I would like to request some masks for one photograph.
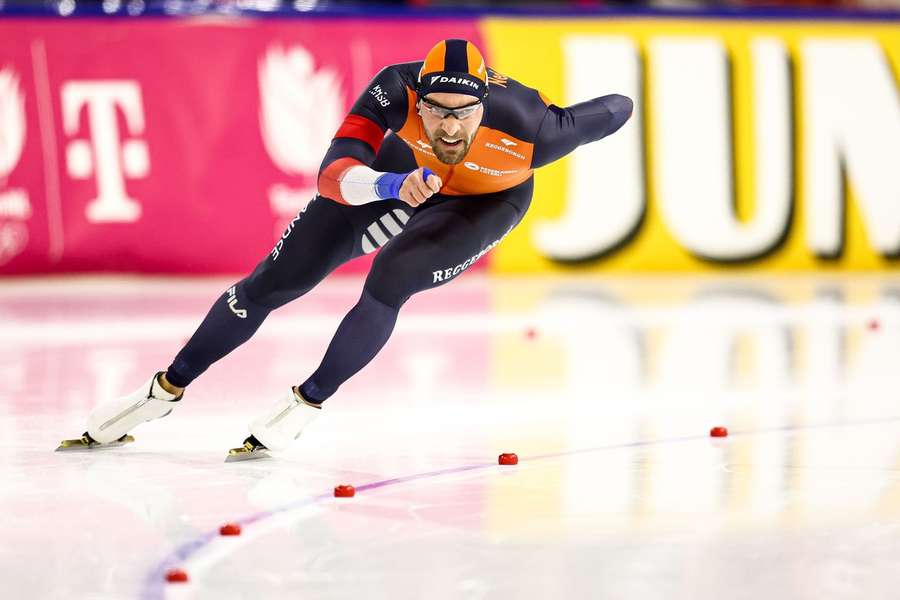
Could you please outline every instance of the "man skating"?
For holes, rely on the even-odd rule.
[[[561,109],[540,93],[486,67],[479,49],[465,40],[440,41],[422,61],[387,66],[368,85],[335,135],[319,171],[318,194],[291,223],[270,254],[245,278],[226,290],[166,371],[159,372],[132,394],[99,404],[89,416],[87,431],[81,439],[64,441],[60,448],[95,448],[132,441],[128,434],[137,424],[168,415],[182,398],[185,388],[212,364],[251,338],[271,311],[305,294],[342,263],[380,248],[367,277],[359,301],[342,320],[317,370],[254,421],[243,446],[230,450],[228,460],[252,458],[286,448],[321,411],[322,404],[344,382],[370,362],[389,339],[403,304],[414,294],[450,282],[501,241],[524,217],[533,196],[533,170],[563,157],[582,144],[601,139],[619,129],[632,114],[632,101],[616,93]]]

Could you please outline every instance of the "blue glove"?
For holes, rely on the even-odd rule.
[[[378,178],[375,183],[376,195],[381,199],[398,199],[400,190],[403,183],[408,176],[415,171],[405,173],[385,173]],[[435,174],[429,169],[424,167],[423,175],[423,179],[426,183],[429,176]]]

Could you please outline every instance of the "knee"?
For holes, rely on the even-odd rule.
[[[386,272],[381,270],[376,271],[373,264],[373,268],[370,272],[365,282],[363,291],[379,302],[394,309],[399,310],[403,305],[415,291],[410,289],[405,280],[401,277],[394,275],[390,275]]]
[[[247,277],[237,284],[238,286],[250,300],[260,305],[268,305],[272,304],[276,297],[284,291],[282,283],[271,270],[261,266],[256,269]]]
[[[266,259],[246,278],[239,283],[248,298],[256,304],[273,309],[283,305],[299,297],[311,289],[324,275],[312,272],[298,272],[294,264],[294,270],[289,271],[280,265],[271,265],[271,259]]]
[[[257,297],[250,293],[248,285],[249,277],[239,281],[227,289],[224,293],[221,299],[230,311],[242,319],[246,319],[251,314],[256,316],[267,315],[273,308],[264,303],[258,301]]]
[[[390,243],[401,242],[392,247],[389,245],[379,253],[374,260],[365,284],[364,289],[380,302],[399,309],[413,294],[432,287],[432,266],[440,261],[441,254],[439,245],[428,239],[418,238],[415,244],[409,244],[398,238]]]

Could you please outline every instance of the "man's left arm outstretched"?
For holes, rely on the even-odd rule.
[[[541,122],[536,136],[531,168],[538,168],[565,156],[581,145],[602,139],[618,130],[631,116],[633,109],[633,101],[625,95],[611,94],[567,107],[561,107],[550,104]]]

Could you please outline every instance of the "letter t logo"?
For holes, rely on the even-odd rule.
[[[68,173],[75,179],[87,179],[94,175],[97,183],[97,196],[87,205],[87,219],[92,222],[134,222],[141,214],[141,205],[128,196],[125,187],[125,178],[143,178],[149,174],[149,154],[146,141],[137,138],[121,139],[117,118],[117,108],[121,109],[128,133],[134,136],[142,135],[145,127],[140,88],[136,81],[105,80],[101,81],[71,81],[64,84],[62,90],[63,121],[66,135],[72,137],[78,134],[81,109],[86,106],[90,131],[88,139],[74,139],[66,146],[66,161]]]

